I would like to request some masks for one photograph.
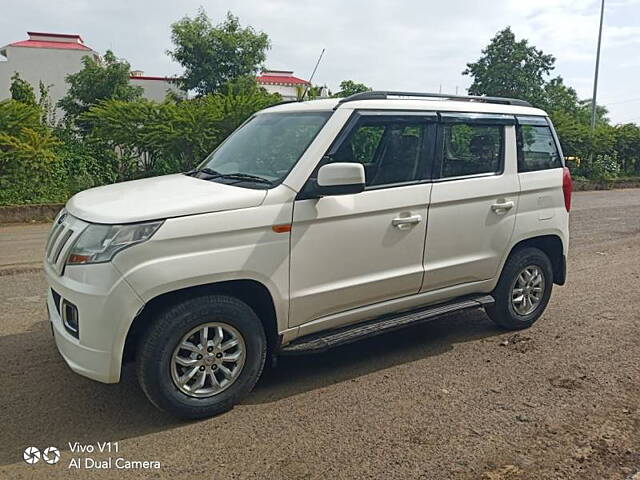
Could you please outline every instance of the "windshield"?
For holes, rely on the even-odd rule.
[[[301,113],[267,113],[255,115],[237,130],[211,154],[205,160],[198,168],[214,174],[208,179],[257,188],[265,188],[265,184],[272,185],[280,183],[294,166],[330,116],[332,112],[305,112]],[[260,183],[254,181],[261,179],[269,181]]]

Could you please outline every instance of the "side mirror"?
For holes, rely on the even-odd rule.
[[[322,166],[318,171],[316,186],[314,193],[320,196],[341,195],[359,193],[365,189],[365,171],[363,165],[358,163],[338,162]]]

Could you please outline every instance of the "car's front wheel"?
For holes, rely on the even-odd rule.
[[[553,272],[551,263],[547,255],[541,250],[531,247],[526,247],[512,253],[505,264],[497,285],[492,294],[495,300],[495,304],[487,308],[487,312],[492,320],[498,325],[506,329],[515,330],[529,327],[542,315],[550,299],[553,282]]]
[[[182,418],[197,418],[214,415],[228,410],[253,388],[261,373],[265,363],[267,344],[263,326],[256,314],[247,304],[235,298],[223,294],[190,299],[169,308],[160,314],[141,339],[137,359],[138,378],[143,390],[151,402],[159,408]]]

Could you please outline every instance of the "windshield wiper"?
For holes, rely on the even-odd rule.
[[[205,167],[201,169],[194,169],[185,173],[187,175],[193,176],[202,173],[216,177],[222,175],[217,171],[207,167]]]
[[[219,173],[212,178],[221,178],[236,179],[242,181],[244,180],[267,184],[269,185],[273,185],[272,181],[260,176],[237,172],[239,173],[235,173],[221,174]]]
[[[243,181],[248,181],[266,184],[273,185],[273,182],[265,178],[255,175],[238,172],[234,173],[222,173],[210,168],[206,167],[201,169],[186,172],[187,175],[196,176],[199,174],[205,174],[204,180],[211,180],[221,178],[234,180]]]

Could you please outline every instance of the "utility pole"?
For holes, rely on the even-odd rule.
[[[596,102],[599,68],[600,56],[603,24],[604,8],[605,0],[602,0],[601,7],[600,16],[599,33],[598,38],[596,59],[594,79],[594,83],[592,100],[591,105],[592,114],[591,123],[591,129],[594,130],[596,122]]]

